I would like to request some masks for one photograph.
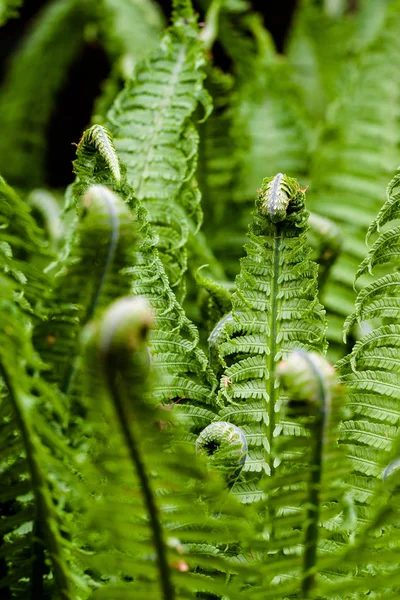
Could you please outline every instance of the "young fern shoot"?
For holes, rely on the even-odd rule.
[[[49,319],[35,330],[35,342],[43,358],[52,368],[50,377],[57,382],[62,392],[69,395],[73,392],[79,370],[80,354],[79,336],[82,327],[95,316],[97,311],[119,296],[130,292],[131,277],[122,270],[133,265],[136,257],[137,230],[127,206],[112,192],[103,186],[97,185],[90,188],[83,197],[80,204],[81,216],[74,231],[69,254],[55,278],[48,300],[50,310]],[[88,265],[92,266],[88,273]]]
[[[344,493],[343,476],[350,471],[343,452],[337,445],[337,439],[339,424],[344,415],[342,407],[343,399],[343,389],[333,368],[320,354],[295,351],[286,360],[281,362],[278,369],[281,388],[286,394],[286,411],[303,431],[305,437],[289,435],[280,442],[280,458],[283,464],[282,471],[278,478],[271,482],[271,503],[275,504],[279,515],[273,525],[275,530],[284,532],[286,555],[290,555],[291,537],[294,537],[293,553],[295,557],[298,538],[293,513],[296,506],[298,521],[306,524],[303,530],[301,580],[302,598],[314,597],[317,573],[325,570],[329,555],[337,551],[331,524],[336,522],[335,533],[341,530],[343,538],[352,525],[344,519]],[[285,511],[280,503],[280,497],[289,500]],[[290,498],[290,487],[294,490]]]
[[[324,312],[317,296],[317,265],[310,260],[310,249],[306,241],[308,213],[305,208],[305,194],[296,180],[281,174],[264,180],[257,199],[253,223],[248,231],[249,242],[245,247],[247,256],[241,260],[241,271],[236,281],[237,290],[233,297],[232,317],[225,321],[225,340],[219,344],[218,351],[226,366],[222,377],[219,398],[226,406],[220,414],[220,418],[242,427],[249,441],[249,453],[243,470],[247,484],[243,486],[239,484],[232,490],[248,502],[258,499],[262,493],[257,483],[266,476],[273,475],[275,468],[274,444],[276,435],[288,426],[279,415],[281,401],[275,366],[294,348],[323,352],[325,348],[325,323]]]

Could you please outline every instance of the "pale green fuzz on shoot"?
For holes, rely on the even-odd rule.
[[[265,178],[263,181],[256,204],[259,211],[263,216],[269,217],[273,223],[278,223],[282,221],[286,218],[288,209],[291,202],[295,201],[298,194],[304,195],[304,190],[302,190],[296,180],[281,173],[279,173],[273,177]]]
[[[219,421],[210,424],[201,432],[196,441],[196,449],[198,453],[206,455],[210,464],[217,470],[221,471],[228,486],[231,487],[238,478],[247,458],[248,448],[246,437],[242,429],[228,422]]]
[[[132,296],[118,299],[109,308],[104,317],[99,342],[99,348],[102,354],[106,354],[118,352],[120,349],[134,352],[142,349],[146,341],[153,319],[151,308],[146,298],[139,296]]]
[[[278,366],[278,374],[281,387],[286,390],[290,390],[290,395],[297,400],[302,401],[307,401],[311,403],[317,403],[320,397],[321,380],[323,385],[330,389],[337,388],[338,391],[340,386],[333,366],[322,356],[313,352],[309,353],[299,350],[291,353],[286,360],[283,360]]]

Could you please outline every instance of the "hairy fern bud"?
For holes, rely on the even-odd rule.
[[[326,391],[339,390],[339,385],[333,366],[322,356],[313,352],[309,353],[299,350],[291,353],[287,359],[282,361],[278,367],[278,373],[281,387],[289,394],[290,401],[317,404],[327,397]]]
[[[245,463],[248,449],[247,441],[244,432],[238,427],[227,422],[220,421],[212,423],[203,430],[196,441],[196,449],[198,453],[207,455],[210,463],[214,468],[222,472],[226,482],[229,487],[233,485],[237,479]]]
[[[304,193],[296,180],[281,173],[279,173],[273,177],[266,178],[263,180],[256,204],[257,208],[261,215],[269,217],[273,223],[278,223],[282,221],[286,218],[290,202],[296,199],[297,193]]]

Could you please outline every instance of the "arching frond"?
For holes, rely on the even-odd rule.
[[[131,210],[137,223],[140,237],[140,243],[136,250],[134,267],[125,270],[126,276],[130,277],[132,294],[143,295],[148,298],[155,313],[155,325],[150,337],[150,345],[154,361],[157,366],[160,377],[154,385],[152,394],[158,402],[167,404],[178,401],[183,405],[178,409],[184,411],[188,410],[188,418],[194,428],[198,429],[197,419],[192,420],[193,414],[190,404],[211,409],[215,401],[216,380],[204,354],[197,346],[199,337],[197,329],[187,317],[171,288],[162,263],[158,255],[152,230],[149,225],[147,212],[136,198],[126,180],[125,167],[121,165],[121,184],[118,191]],[[84,144],[78,150],[78,157],[73,166],[78,176],[72,187],[72,196],[76,201],[92,183],[98,182],[117,189],[117,183],[108,165],[98,151]],[[202,426],[205,413],[202,413]],[[84,151],[87,146],[88,152]]]
[[[397,242],[398,236],[397,220],[400,215],[400,177],[397,173],[387,188],[387,200],[369,229],[370,236],[386,224],[388,228],[380,234],[358,269],[356,278],[378,266],[381,271],[390,271],[363,287],[357,297],[354,311],[348,318],[345,325],[346,334],[357,324],[364,333],[349,355],[338,364],[342,379],[348,389],[347,404],[354,414],[354,418],[341,430],[341,442],[347,446],[348,454],[352,458],[354,473],[351,481],[355,498],[361,503],[370,503],[373,497],[373,490],[376,486],[375,478],[379,477],[388,461],[393,443],[397,436],[399,422],[400,380],[398,375],[400,362],[399,354],[400,342],[400,306],[398,300],[398,293],[400,282],[398,270],[400,263],[400,254]]]
[[[138,199],[142,201],[148,210],[151,225],[159,237],[158,247],[172,287],[180,285],[186,266],[186,255],[184,247],[191,231],[197,230],[201,222],[200,194],[194,177],[197,159],[198,135],[192,119],[199,103],[203,104],[207,114],[210,109],[208,96],[203,89],[205,58],[198,36],[199,32],[190,3],[177,3],[174,10],[174,22],[152,57],[137,67],[133,78],[115,102],[108,116],[108,125],[114,136],[116,146],[122,161],[126,165],[128,181],[132,186]]]
[[[219,344],[219,353],[227,365],[221,379],[220,398],[226,405],[221,414],[221,418],[242,427],[248,439],[249,453],[244,470],[248,481],[256,481],[274,473],[274,441],[277,434],[284,426],[278,413],[281,399],[276,377],[276,364],[293,349],[300,348],[321,352],[325,349],[324,332],[324,311],[317,298],[317,266],[310,259],[310,250],[306,242],[308,214],[304,205],[305,196],[297,181],[279,173],[274,178],[264,179],[256,205],[254,221],[249,230],[249,242],[245,248],[247,255],[241,262],[241,272],[237,279],[237,290],[233,296],[233,317],[226,322],[226,340]],[[282,211],[276,207],[280,201],[284,206]]]
[[[344,480],[349,469],[343,453],[337,444],[338,427],[343,415],[342,407],[343,393],[334,369],[321,355],[296,350],[280,363],[278,369],[280,384],[286,396],[280,435],[275,443],[275,472],[266,485],[268,491],[267,506],[268,529],[269,535],[268,554],[265,558],[265,574],[263,583],[266,598],[276,598],[279,593],[284,597],[301,593],[302,598],[314,597],[313,593],[320,580],[333,575],[333,570],[324,571],[340,548],[339,539],[343,544],[350,526],[347,515]]]
[[[328,313],[328,340],[340,344],[343,320],[353,309],[354,301],[353,278],[364,255],[364,239],[366,231],[381,205],[382,192],[398,162],[398,100],[400,96],[400,80],[399,76],[400,52],[398,32],[399,20],[399,3],[386,4],[384,24],[366,50],[349,62],[341,80],[341,93],[331,106],[321,135],[313,156],[309,197],[309,207],[320,215],[332,219],[339,225],[343,239],[343,251],[332,269],[330,278],[322,298]],[[332,344],[331,348],[339,358],[344,350]]]

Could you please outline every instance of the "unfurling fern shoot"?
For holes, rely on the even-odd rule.
[[[326,540],[333,536],[330,532],[331,526],[325,526],[328,520],[336,519],[336,530],[339,531],[344,495],[341,479],[350,467],[346,462],[343,450],[337,444],[338,427],[343,414],[342,408],[343,390],[335,371],[325,358],[315,353],[296,351],[289,355],[288,359],[281,362],[278,369],[279,373],[280,385],[287,395],[287,412],[297,422],[297,426],[303,429],[304,436],[287,436],[282,445],[286,446],[286,452],[281,453],[281,461],[285,461],[285,454],[289,458],[283,466],[281,478],[273,482],[272,501],[281,509],[280,518],[280,529],[284,532],[286,547],[290,548],[290,528],[286,523],[287,516],[296,503],[300,523],[305,522],[302,561],[302,582],[301,586],[303,597],[308,599],[315,586],[315,578],[317,570],[323,570],[324,565],[318,545],[322,537]],[[285,488],[289,476],[296,500],[289,505],[286,515],[280,504],[280,496],[287,497],[288,493]],[[292,535],[298,543],[296,527],[292,520],[290,524],[293,528]],[[329,554],[325,548],[324,555]]]
[[[247,256],[241,260],[241,271],[236,281],[237,290],[233,297],[232,318],[226,320],[226,340],[219,344],[218,352],[225,365],[219,397],[226,405],[220,415],[220,420],[226,420],[243,428],[249,444],[249,453],[243,470],[247,483],[243,485],[238,483],[233,490],[247,503],[262,497],[262,491],[257,482],[265,476],[273,475],[275,468],[274,444],[276,436],[290,426],[280,415],[280,395],[276,375],[276,364],[295,348],[323,352],[325,348],[325,314],[317,296],[317,265],[310,260],[311,251],[306,242],[308,213],[305,208],[305,192],[294,179],[280,173],[274,177],[264,179],[257,199],[253,222],[249,230],[249,242],[245,247]]]
[[[196,448],[198,452],[206,454],[214,468],[222,472],[228,486],[231,487],[237,479],[245,463],[248,448],[246,438],[242,430],[236,426],[226,422],[214,422],[205,428],[196,440]]]

